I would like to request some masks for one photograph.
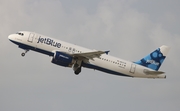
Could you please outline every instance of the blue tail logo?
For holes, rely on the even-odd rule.
[[[140,60],[136,62],[135,63],[149,68],[154,70],[158,71],[158,70],[162,64],[166,57],[166,55],[170,48],[167,46],[161,46],[161,47],[157,49],[145,57]]]

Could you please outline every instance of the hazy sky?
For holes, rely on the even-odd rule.
[[[179,111],[180,99],[180,76],[179,72],[180,52],[180,4],[180,0],[14,0],[0,0],[0,57],[0,107],[0,111],[87,111],[118,111],[122,110],[129,111]],[[23,51],[13,44],[7,38],[9,34],[15,33],[22,30],[32,31],[79,45],[92,49],[101,50],[111,50],[110,54],[120,58],[132,61],[137,61],[158,47],[165,44],[172,47],[164,63],[160,69],[166,72],[167,79],[146,79],[132,78],[110,75],[105,73],[84,68],[78,76],[74,74],[72,69],[58,66],[51,63],[51,58],[47,56],[31,51],[27,53],[25,57],[20,56]]]

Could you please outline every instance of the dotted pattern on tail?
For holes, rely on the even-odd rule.
[[[137,64],[150,68],[154,70],[158,70],[166,57],[164,56],[163,55],[160,50],[160,48],[159,48],[144,58],[139,61],[135,62]]]

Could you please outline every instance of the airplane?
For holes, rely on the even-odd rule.
[[[18,33],[12,34],[8,36],[8,39],[15,44],[20,48],[26,50],[20,55],[24,56],[27,52],[31,50],[34,51],[44,54],[49,55],[51,58],[51,62],[57,65],[72,68],[75,74],[78,75],[81,71],[82,67],[88,68],[101,71],[110,74],[121,76],[137,78],[166,78],[165,72],[161,71],[159,71],[159,69],[166,57],[168,52],[169,52],[170,48],[169,46],[163,45],[143,58],[135,62],[125,60],[109,55],[109,51],[93,50],[89,49],[76,45],[59,40],[39,34],[34,32],[24,31],[19,31]]]

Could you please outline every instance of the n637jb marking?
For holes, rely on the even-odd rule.
[[[135,62],[132,62],[108,55],[109,51],[101,51],[93,50],[89,49],[69,43],[59,40],[54,39],[37,33],[25,31],[19,31],[18,33],[14,34],[12,34],[8,36],[9,40],[17,45],[26,51],[21,54],[23,57],[30,50],[31,50],[44,54],[51,56],[51,62],[57,65],[65,67],[69,67],[73,69],[75,74],[79,74],[81,72],[81,68],[84,67],[101,71],[106,72],[106,73],[116,75],[129,77],[150,78],[166,78],[166,76],[163,71],[159,71],[159,69],[166,57],[168,52],[170,49],[170,47],[163,45],[143,58]]]

